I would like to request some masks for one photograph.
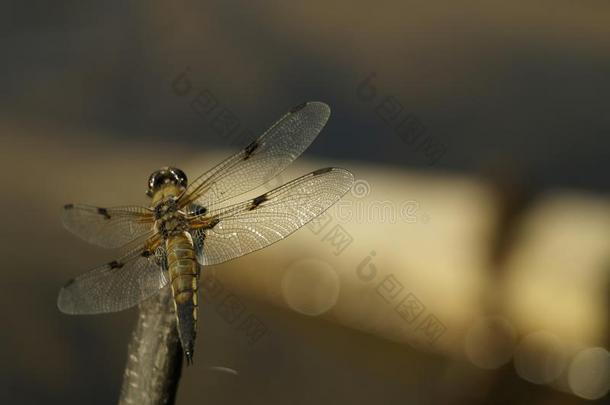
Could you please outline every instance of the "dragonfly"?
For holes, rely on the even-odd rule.
[[[326,124],[330,115],[330,108],[322,102],[307,102],[293,108],[250,144],[189,183],[184,172],[176,167],[164,167],[150,174],[146,195],[150,198],[150,206],[123,206],[108,208],[86,205],[68,204],[63,207],[62,220],[66,229],[89,243],[105,248],[118,249],[117,258],[71,280],[60,289],[57,303],[59,310],[67,314],[94,314],[120,311],[134,306],[158,293],[162,289],[170,287],[179,337],[187,364],[193,361],[198,308],[198,282],[202,267],[220,264],[261,249],[285,238],[325,211],[341,198],[352,187],[353,175],[347,170],[335,167],[322,168],[304,175],[263,194],[235,203],[237,199],[263,185],[283,171],[311,144]]]

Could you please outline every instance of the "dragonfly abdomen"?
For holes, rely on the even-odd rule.
[[[167,257],[170,280],[174,301],[180,338],[188,362],[192,362],[196,332],[197,310],[198,303],[197,298],[199,266],[197,262],[194,248],[192,240],[186,232],[182,232],[171,236],[166,239]]]

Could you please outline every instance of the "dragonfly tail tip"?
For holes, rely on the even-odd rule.
[[[185,351],[185,355],[187,363],[187,366],[189,366],[193,364],[193,353],[190,351]]]

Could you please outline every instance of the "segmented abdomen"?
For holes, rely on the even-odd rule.
[[[197,296],[199,267],[197,262],[192,240],[186,232],[168,237],[166,241],[168,267],[178,324],[178,328],[181,342],[188,362],[192,360],[195,339],[196,337],[197,305]]]

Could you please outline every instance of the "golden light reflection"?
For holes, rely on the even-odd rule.
[[[510,361],[513,353],[516,342],[516,336],[515,331],[511,323],[505,318],[498,316],[491,316],[478,319],[467,332],[465,340],[465,351],[470,361],[474,364],[484,369],[495,369]]]
[[[570,366],[568,379],[571,390],[577,395],[583,398],[593,400],[603,397],[610,389],[610,353],[605,349],[601,347],[591,347],[583,350],[576,355]]]
[[[339,297],[340,287],[339,278],[336,272],[327,262],[316,259],[306,259],[297,261],[290,265],[286,270],[282,278],[281,285],[282,295],[287,305],[294,310],[305,315],[316,316],[323,314],[332,308],[336,303]]]
[[[527,335],[522,341],[517,349],[514,358],[514,365],[517,372],[521,378],[536,384],[547,384],[556,380],[564,370],[566,365],[566,349],[559,337],[554,334],[544,331],[539,331]]]

